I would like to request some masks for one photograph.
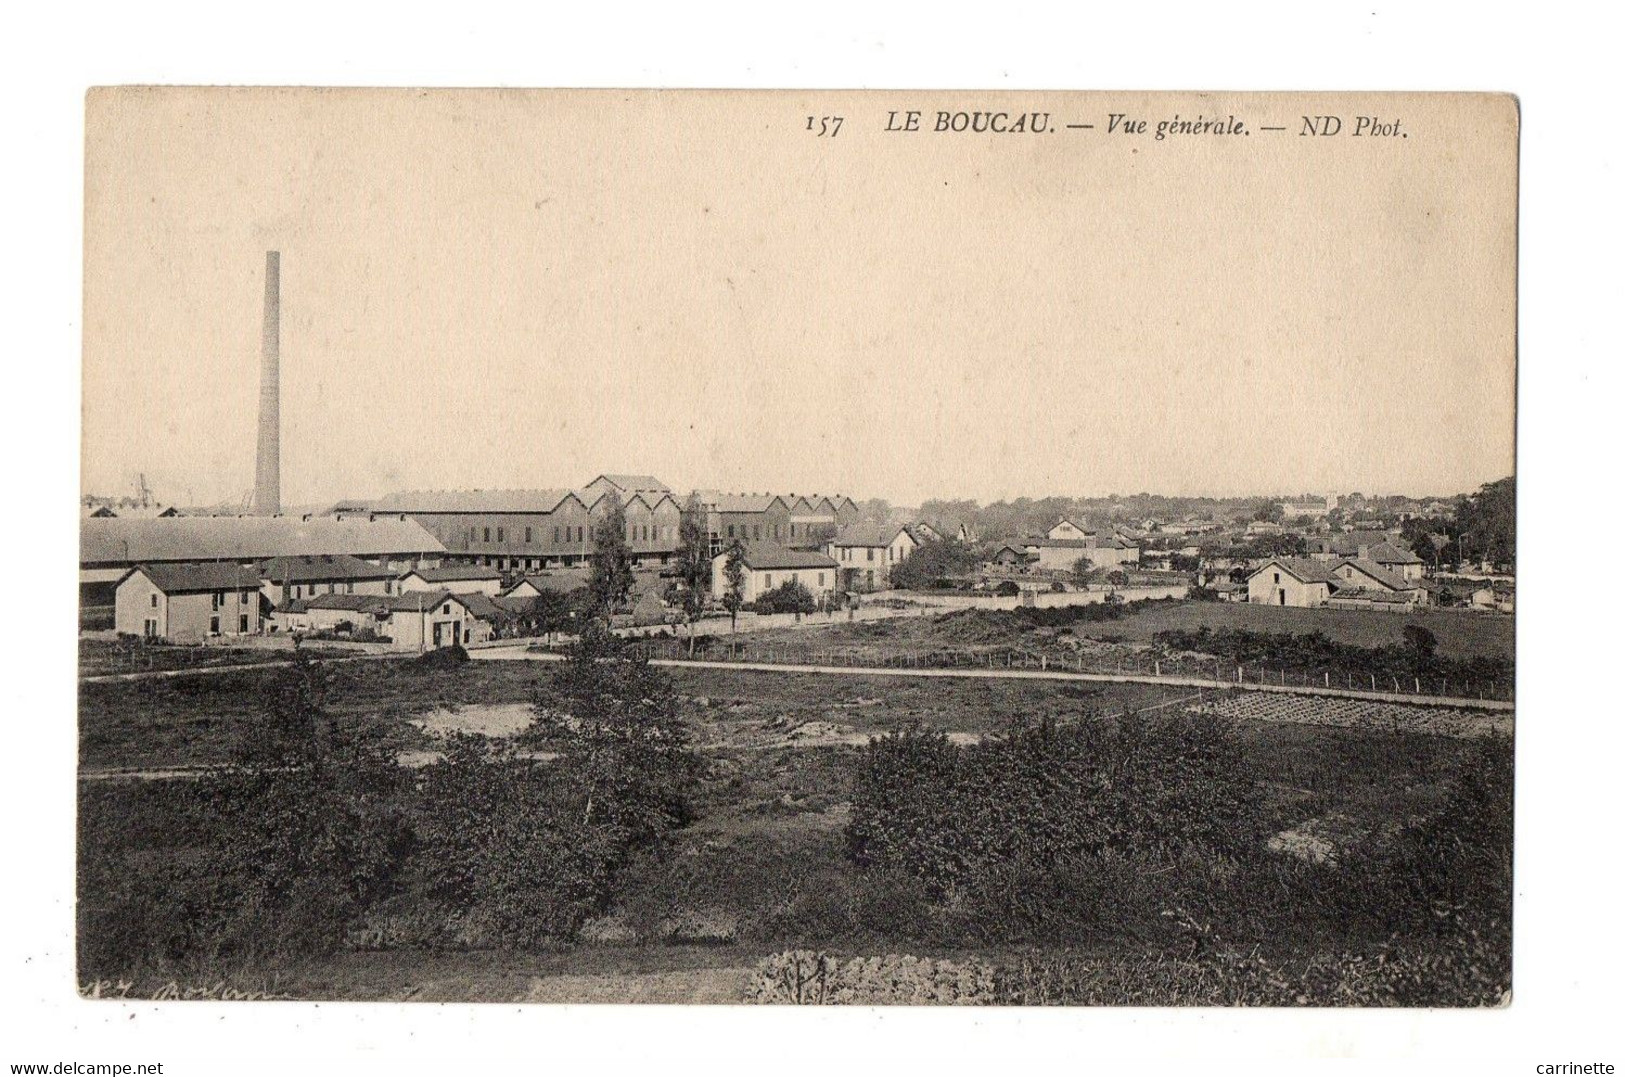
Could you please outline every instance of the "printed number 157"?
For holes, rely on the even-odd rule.
[[[835,137],[839,133],[844,117],[836,116],[823,117],[807,116],[806,130],[815,131],[815,137]]]

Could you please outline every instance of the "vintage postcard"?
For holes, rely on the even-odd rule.
[[[192,89],[96,89],[87,97],[76,972],[84,997],[502,1002],[1497,1007],[1511,999],[1518,103],[1493,94]]]

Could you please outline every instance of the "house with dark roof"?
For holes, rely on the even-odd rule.
[[[1309,558],[1271,558],[1249,576],[1247,583],[1249,603],[1283,606],[1312,607],[1324,606],[1338,583],[1330,565]]]
[[[400,592],[444,590],[455,594],[478,593],[495,596],[502,590],[502,574],[498,569],[474,564],[452,564],[429,569],[415,570],[399,575],[396,588]]]
[[[1095,533],[1079,525],[1067,518],[1062,518],[1048,530],[1045,537],[1052,540],[1087,540],[1092,538]]]
[[[279,556],[260,562],[254,567],[261,580],[261,590],[272,607],[294,600],[314,597],[319,594],[349,594],[382,595],[394,593],[398,570],[344,554]]]
[[[260,578],[256,570],[228,562],[141,564],[127,571],[115,587],[115,628],[119,633],[174,642],[196,643],[215,637],[255,635],[261,631]]]
[[[1036,557],[1038,568],[1051,571],[1072,571],[1079,557],[1087,557],[1092,568],[1113,568],[1128,564],[1138,564],[1140,557],[1140,547],[1115,537],[1102,538],[1094,533],[1087,533],[1085,538],[1047,538],[1028,540],[1025,545],[1028,552]]]
[[[840,568],[842,589],[854,591],[872,591],[890,586],[892,569],[917,548],[920,543],[911,528],[904,524],[859,523],[843,527],[825,547],[825,553],[837,561]]]
[[[752,542],[745,546],[743,554],[743,601],[755,602],[761,595],[792,581],[800,582],[816,600],[825,597],[839,586],[837,561],[833,558],[817,551],[794,549],[769,542]],[[712,595],[720,597],[728,592],[727,567],[729,553],[725,551],[712,559]]]
[[[1422,581],[1408,579],[1371,560],[1349,559],[1335,564],[1331,571],[1338,582],[1328,602],[1333,608],[1390,608],[1396,605],[1414,606],[1431,604],[1432,592]]]
[[[420,651],[482,642],[492,637],[495,631],[486,596],[461,595],[441,590],[388,595],[324,594],[287,603],[274,611],[274,631],[292,633],[330,632],[337,636],[388,642],[395,650]]]
[[[526,575],[511,587],[501,593],[501,597],[520,598],[534,597],[545,593],[556,593],[567,594],[587,586],[591,575],[589,568],[560,570]]]

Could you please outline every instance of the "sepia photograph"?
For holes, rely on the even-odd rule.
[[[78,995],[93,1001],[1501,1009],[1514,999],[1513,832],[1516,671],[1519,100],[1500,93],[378,89],[107,86],[86,96],[73,947]]]

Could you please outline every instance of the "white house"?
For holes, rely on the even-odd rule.
[[[387,639],[395,650],[418,651],[481,642],[492,637],[493,623],[471,607],[469,598],[442,590],[432,592],[418,591],[392,595],[325,594],[309,599],[292,601],[275,613],[277,629],[284,632],[310,632],[329,631],[341,634],[368,632]]]
[[[1093,539],[1094,532],[1089,531],[1077,525],[1068,519],[1063,518],[1048,530],[1045,537],[1051,540],[1066,540],[1079,541]]]
[[[1247,579],[1248,599],[1250,603],[1284,606],[1317,607],[1325,605],[1337,582],[1329,565],[1309,559],[1297,558],[1275,558],[1268,561]]]
[[[892,568],[907,557],[918,545],[914,533],[907,525],[854,524],[842,529],[825,547],[825,553],[839,564],[842,589],[868,591],[890,586]]]
[[[815,600],[826,597],[839,586],[837,561],[833,558],[815,551],[791,549],[768,543],[752,543],[745,547],[743,558],[743,600],[748,603],[756,601],[762,594],[782,586],[787,582],[797,581],[810,592]],[[712,584],[711,593],[719,598],[728,592],[727,563],[729,554],[725,552],[713,558]]]
[[[256,571],[234,563],[140,565],[128,571],[115,588],[115,628],[122,634],[181,642],[200,642],[208,638],[257,634],[261,630],[260,581]]]

